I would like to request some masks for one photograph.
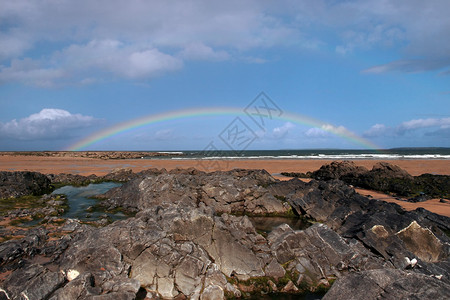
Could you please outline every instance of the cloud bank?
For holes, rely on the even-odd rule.
[[[0,137],[18,140],[48,140],[64,138],[72,136],[72,131],[75,130],[91,126],[97,122],[98,120],[90,116],[86,116],[79,114],[72,114],[66,110],[50,108],[44,108],[40,112],[19,120],[14,119],[4,124],[0,123]]]
[[[416,119],[404,122],[394,127],[387,126],[383,124],[374,124],[371,128],[364,132],[363,136],[368,138],[385,137],[396,137],[403,136],[407,134],[414,134],[421,130],[427,130],[424,135],[433,136],[450,137],[450,117],[446,118],[438,118]]]
[[[16,82],[43,87],[50,87],[60,84],[86,84],[117,78],[131,80],[146,80],[181,69],[186,61],[195,60],[219,61],[234,60],[250,63],[263,63],[268,60],[263,54],[268,49],[294,48],[299,51],[333,51],[339,55],[353,55],[360,52],[383,49],[394,49],[399,55],[398,60],[382,62],[365,70],[366,73],[441,71],[442,75],[449,74],[450,58],[450,19],[448,15],[450,2],[445,0],[422,1],[418,0],[381,1],[373,0],[332,2],[327,0],[305,1],[222,1],[142,1],[136,0],[62,1],[0,0],[0,24],[2,28],[0,35],[0,83]]]

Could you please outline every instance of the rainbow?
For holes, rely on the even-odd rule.
[[[85,138],[66,148],[65,151],[79,151],[98,142],[120,134],[122,134],[138,128],[162,122],[180,119],[185,119],[209,116],[227,116],[225,115],[239,116],[246,115],[242,108],[224,107],[214,107],[210,108],[200,108],[186,109],[166,112],[158,114],[154,114],[123,122],[97,132]],[[280,117],[272,116],[273,119],[276,119],[318,128],[341,137],[353,143],[368,149],[380,149],[380,147],[368,140],[363,138],[352,132],[342,127],[336,127],[328,123],[322,121],[298,114],[284,112]]]

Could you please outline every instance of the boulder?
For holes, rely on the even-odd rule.
[[[325,164],[318,170],[311,173],[309,177],[319,180],[326,180],[341,179],[344,177],[356,177],[369,171],[366,168],[361,166],[357,166],[353,161],[334,161],[329,164]]]
[[[51,192],[53,189],[50,180],[44,175],[40,173],[36,172],[22,171],[14,172],[0,171],[0,198],[16,198],[31,195],[42,195]]]

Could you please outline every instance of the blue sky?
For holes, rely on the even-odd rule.
[[[140,117],[177,110],[210,107],[235,107],[244,109],[263,90],[283,112],[299,114],[320,120],[322,125],[314,127],[284,120],[270,120],[262,130],[249,120],[242,119],[258,137],[247,149],[358,148],[362,146],[332,133],[340,131],[351,132],[384,148],[414,146],[450,146],[450,2],[409,0],[399,1],[179,1],[40,1],[0,0],[0,150],[62,150],[98,131]],[[172,120],[141,127],[90,145],[84,150],[203,150],[211,141],[216,141],[217,148],[228,149],[218,136],[235,120],[232,115]]]

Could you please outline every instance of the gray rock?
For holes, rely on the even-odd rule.
[[[323,224],[316,224],[303,231],[293,231],[283,225],[279,230],[276,230],[268,236],[272,250],[279,263],[284,264],[289,262],[293,269],[301,275],[308,277],[310,282],[317,282],[322,278],[326,278],[331,279],[339,276],[349,270],[361,270],[393,266],[387,263],[364,248],[362,244],[354,240],[348,241],[343,238]]]
[[[450,285],[440,280],[433,277],[415,273],[392,269],[378,269],[352,273],[337,280],[323,298],[323,300],[356,299],[430,299],[448,299],[450,292]]]
[[[48,297],[64,283],[65,279],[61,272],[53,272],[43,266],[37,265],[32,265],[25,268],[20,272],[14,272],[7,278],[3,284],[5,291],[10,299],[26,299],[33,300],[44,299]]]
[[[95,287],[95,279],[93,275],[89,273],[85,273],[78,276],[74,279],[69,282],[63,287],[59,289],[51,296],[50,300],[67,300],[87,298],[89,296],[99,295],[102,291],[100,287]]]
[[[358,280],[369,285],[368,292],[377,295],[377,287],[383,286],[381,295],[393,296],[399,287],[409,288],[407,280],[411,277],[414,283],[427,285],[431,294],[440,287],[446,293],[450,282],[449,240],[441,229],[449,228],[448,220],[423,211],[405,212],[397,206],[359,196],[354,190],[340,181],[302,183],[298,181],[282,184],[275,181],[267,172],[238,170],[226,172],[205,173],[192,170],[176,170],[142,174],[109,194],[113,198],[104,202],[111,206],[120,205],[140,211],[135,217],[113,223],[101,228],[93,228],[70,220],[61,228],[71,233],[57,240],[47,241],[46,232],[32,229],[25,239],[0,243],[0,267],[13,272],[1,285],[10,298],[20,298],[22,294],[52,299],[132,299],[146,291],[148,297],[163,298],[219,299],[227,295],[241,296],[242,292],[275,290],[296,293],[302,288],[314,289],[319,286],[327,287],[330,280],[338,278],[338,284],[355,290],[355,295],[359,295]],[[281,225],[265,237],[257,233],[249,217],[232,215],[225,212],[256,212],[261,214],[285,211],[288,206],[286,201],[278,200],[275,195],[292,204],[296,212],[322,221],[326,224],[316,224],[305,230],[295,231],[287,225]],[[282,276],[290,280],[287,285],[276,281]],[[427,298],[425,289],[411,288]],[[395,268],[408,271],[391,272]],[[346,292],[336,288],[337,294]],[[117,172],[127,177],[128,172]]]
[[[200,299],[203,300],[209,300],[224,299],[224,293],[223,289],[219,286],[215,285],[210,285],[208,286],[207,286],[202,294]]]
[[[168,207],[175,205],[181,205],[185,207],[198,207],[202,203],[212,208],[217,212],[233,213],[268,214],[282,214],[287,212],[290,207],[273,196],[265,187],[276,182],[267,172],[258,170],[234,170],[226,172],[205,173],[196,171],[188,172],[176,172],[156,174],[139,177],[125,184],[121,187],[111,190],[104,195],[103,205],[110,208],[121,207],[131,211],[143,210],[157,206]]]
[[[283,267],[275,260],[277,259],[272,259],[270,263],[265,267],[265,276],[272,277],[276,279],[277,279],[284,276],[286,272],[285,271]]]
[[[450,223],[449,218],[442,216],[438,217],[429,212],[420,213],[416,212],[406,212],[397,205],[363,197],[355,193],[353,189],[347,186],[342,181],[333,180],[326,182],[309,182],[304,189],[300,189],[291,194],[287,198],[297,212],[304,215],[323,222],[344,237],[358,239],[375,254],[383,256],[387,260],[392,261],[396,267],[403,268],[404,257],[416,257],[425,261],[434,262],[447,259],[450,254],[450,241],[443,231],[448,229]],[[413,229],[409,224],[418,224]]]

